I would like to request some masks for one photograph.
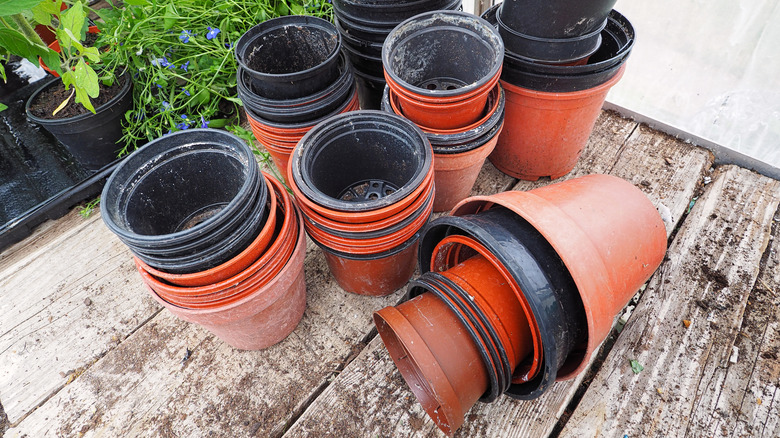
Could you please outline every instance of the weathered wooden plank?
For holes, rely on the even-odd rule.
[[[29,247],[20,246],[4,260],[0,278],[0,290],[4,291],[0,308],[0,399],[11,424],[16,423],[119,341],[123,339],[160,309],[151,299],[142,294],[140,284],[128,279],[136,275],[129,252],[103,225],[98,213],[86,220],[74,217],[72,213],[63,221],[69,228],[54,224],[38,236],[33,237]]]
[[[684,144],[660,133],[644,128],[636,129],[636,124],[605,111],[600,117],[588,146],[576,168],[565,178],[597,172],[616,174],[630,180],[637,175],[649,184],[637,183],[657,206],[663,201],[670,211],[670,223],[666,226],[669,235],[682,216],[699,183],[700,178],[712,165],[712,156],[707,151]],[[342,372],[331,387],[309,407],[287,434],[292,437],[305,435],[328,434],[334,424],[345,430],[344,436],[425,436],[439,433],[427,415],[415,404],[410,410],[406,399],[413,396],[408,389],[404,392],[397,388],[395,383],[400,377],[388,355],[384,351],[377,356],[373,353],[362,355]],[[556,383],[550,391],[541,398],[533,401],[519,401],[504,397],[491,404],[478,404],[469,412],[467,421],[456,434],[460,436],[546,436],[551,432],[584,376],[584,372],[574,380]],[[546,181],[529,182],[521,181],[513,188],[525,190],[550,183]],[[339,418],[344,415],[363,419],[350,423]],[[391,373],[389,382],[375,374]],[[667,165],[664,157],[673,157],[675,165]],[[393,398],[404,399],[388,405]],[[377,338],[372,341],[372,345],[382,342]],[[354,386],[354,382],[362,382],[359,388]],[[337,402],[340,409],[331,409]],[[382,406],[379,412],[374,406]],[[348,415],[342,412],[352,409]]]
[[[743,325],[745,308],[759,272],[759,263],[769,241],[773,216],[780,202],[780,182],[733,166],[721,167],[683,224],[668,252],[666,262],[651,280],[631,318],[562,432],[562,436],[600,435],[605,436],[641,436],[732,435],[739,416],[739,408],[730,405],[729,395],[740,382],[724,383],[741,372],[732,363],[733,348]],[[753,391],[760,389],[753,402],[762,397],[774,400],[777,384],[777,371],[768,375],[753,377]],[[629,360],[637,360],[645,369],[638,374],[633,372]],[[756,363],[755,352],[747,347],[748,357],[736,360]],[[758,372],[778,369],[776,361]],[[777,412],[776,406],[767,419],[776,422]],[[777,344],[776,338],[766,342],[770,350]]]
[[[280,436],[292,416],[302,409],[327,381],[342,367],[344,362],[363,347],[362,343],[373,327],[370,316],[373,311],[398,300],[401,292],[382,298],[370,298],[347,293],[340,289],[331,278],[321,252],[310,243],[306,261],[308,304],[303,320],[293,333],[281,343],[260,352],[248,352],[232,349],[201,328],[179,321],[165,310],[97,362],[18,425],[8,431],[9,436],[60,436],[69,432],[82,432],[87,436],[99,435],[124,436],[142,433],[154,436],[203,436],[213,432],[223,436],[228,431],[231,436]],[[191,351],[189,359],[182,363],[187,348]]]

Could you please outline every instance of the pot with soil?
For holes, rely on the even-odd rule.
[[[33,122],[40,125],[53,134],[74,156],[88,170],[98,170],[117,159],[117,153],[123,147],[118,144],[122,136],[122,123],[125,113],[132,108],[132,82],[128,74],[123,74],[116,79],[111,87],[102,86],[98,98],[94,99],[95,113],[90,112],[79,104],[71,103],[55,116],[51,115],[61,102],[65,101],[72,93],[64,88],[60,79],[54,79],[47,83],[30,97],[25,107],[28,118]]]

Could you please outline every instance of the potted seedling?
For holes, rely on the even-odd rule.
[[[5,54],[13,54],[25,58],[34,63],[41,61],[58,74],[59,78],[50,81],[32,95],[26,105],[26,111],[29,119],[45,128],[61,141],[77,160],[87,169],[98,170],[115,159],[119,148],[116,144],[121,136],[121,120],[133,101],[129,100],[131,82],[127,77],[114,75],[114,71],[101,68],[101,52],[95,47],[89,47],[85,43],[89,22],[87,17],[90,10],[80,0],[70,3],[63,9],[63,0],[23,0],[0,5],[0,49]],[[41,25],[53,30],[60,47],[59,53],[49,47],[33,29]]]

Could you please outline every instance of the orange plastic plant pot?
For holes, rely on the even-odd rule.
[[[434,170],[432,164],[428,170],[423,181],[406,197],[391,205],[373,210],[357,212],[347,212],[329,209],[309,200],[301,191],[293,179],[292,172],[292,166],[288,163],[287,174],[287,178],[290,188],[295,196],[296,200],[300,205],[304,205],[308,208],[327,218],[344,223],[358,224],[379,221],[397,214],[410,206],[418,197],[422,193],[428,189],[434,177]]]
[[[154,276],[180,286],[202,286],[223,281],[237,274],[256,261],[269,245],[273,236],[276,226],[277,194],[285,190],[284,186],[269,174],[262,172],[267,184],[270,188],[269,193],[268,216],[265,223],[256,237],[248,247],[231,260],[208,270],[189,274],[173,274],[158,270],[148,265],[136,258],[136,262],[140,264],[145,271]]]
[[[401,91],[395,84],[388,80],[391,91],[395,91],[394,95],[399,107],[400,114],[419,125],[438,130],[452,130],[469,126],[480,120],[484,114],[490,92],[498,81],[498,76],[494,81],[489,82],[478,94],[465,99],[452,102],[428,102],[417,100],[418,96],[411,96]]]
[[[247,268],[226,280],[202,286],[185,287],[172,285],[154,278],[144,269],[139,269],[145,281],[154,285],[155,290],[166,299],[170,296],[175,302],[179,298],[186,298],[196,296],[219,294],[224,297],[233,295],[233,291],[248,282],[252,282],[258,271],[266,269],[273,260],[285,256],[285,248],[292,246],[290,241],[294,240],[296,234],[304,231],[296,216],[300,217],[286,191],[282,191],[281,196],[277,196],[278,202],[278,208],[277,217],[281,218],[281,226],[273,241],[265,252]]]
[[[488,374],[477,347],[470,337],[465,327],[439,298],[428,292],[394,307],[388,307],[374,313],[374,322],[385,346],[407,384],[427,413],[444,433],[450,436],[464,421],[464,415],[488,388]]]
[[[452,129],[435,129],[416,122],[423,132],[444,135],[449,135],[471,130],[485,123],[499,107],[500,101],[499,96],[501,92],[500,85],[497,81],[495,85],[488,95],[487,105],[488,109],[484,111],[481,118],[475,122],[469,125]],[[401,111],[398,101],[397,95],[390,89],[388,94],[391,108],[395,114],[404,115]]]
[[[522,313],[528,330],[528,338],[523,330],[522,344],[526,347],[516,347],[515,350],[521,352],[524,348],[530,350],[516,355],[512,377],[512,383],[523,383],[529,381],[535,377],[541,368],[543,352],[541,333],[530,306],[523,292],[511,274],[498,258],[479,242],[466,235],[450,235],[441,240],[435,247],[431,256],[430,270],[434,272],[446,271],[472,257],[478,255],[490,263],[495,271],[508,286],[513,294],[515,301],[512,306],[515,312],[519,309]]]
[[[153,298],[179,318],[189,322],[199,324],[233,347],[244,350],[260,350],[280,342],[294,330],[302,317],[306,306],[306,286],[303,265],[305,255],[306,241],[301,227],[294,252],[282,270],[269,282],[241,300],[227,305],[209,309],[187,309],[170,304],[157,295],[153,289],[148,288]]]
[[[427,186],[407,208],[395,215],[374,222],[360,223],[344,223],[330,219],[321,215],[315,211],[310,209],[304,203],[299,203],[299,207],[307,219],[329,229],[347,232],[368,232],[385,229],[399,223],[425,205],[433,195],[434,187],[432,179],[428,181]]]
[[[340,287],[346,291],[360,295],[377,296],[385,296],[399,289],[407,283],[415,271],[418,240],[415,236],[414,241],[402,243],[396,250],[386,251],[387,255],[381,254],[363,257],[337,253],[324,249],[325,258],[331,274]]]
[[[486,159],[494,149],[500,137],[498,133],[504,128],[499,128],[499,132],[485,143],[477,148],[465,152],[454,154],[448,154],[434,153],[434,177],[436,189],[436,194],[433,209],[436,212],[448,211],[460,201],[469,196],[484,163]]]
[[[505,127],[489,160],[502,172],[513,177],[526,180],[536,180],[541,177],[560,178],[572,170],[586,145],[609,89],[617,83],[623,75],[624,65],[610,80],[596,87],[580,91],[563,93],[543,92],[526,89],[501,81],[506,96],[505,111]]]
[[[532,350],[531,330],[520,303],[515,296],[510,281],[504,278],[489,261],[480,255],[476,255],[440,273],[456,283],[468,293],[476,304],[487,316],[500,336],[501,344],[505,349],[510,360],[511,370],[514,371],[517,366]]]
[[[466,199],[454,208],[453,215],[457,216],[476,213],[498,205],[508,208],[523,218],[542,234],[555,250],[572,276],[584,305],[588,328],[587,345],[582,354],[570,356],[559,370],[558,380],[570,379],[583,370],[589,359],[609,333],[614,319],[642,285],[661,264],[666,250],[666,231],[659,213],[644,193],[625,180],[609,175],[589,175],[525,192],[511,191],[489,196],[479,196]]]

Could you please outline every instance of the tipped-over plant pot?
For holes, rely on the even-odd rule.
[[[614,319],[640,287],[660,265],[666,250],[666,231],[658,211],[644,194],[631,184],[617,177],[606,175],[589,175],[526,192],[512,191],[489,196],[478,196],[462,201],[453,211],[454,215],[472,214],[498,206],[504,206],[530,223],[552,246],[572,276],[585,308],[588,332],[586,349],[581,354],[571,355],[559,371],[559,380],[571,378],[584,369],[590,357],[609,333]]]
[[[118,151],[123,148],[119,143],[122,136],[122,128],[121,124],[127,111],[131,109],[133,103],[132,94],[132,82],[129,75],[125,74],[117,78],[123,84],[119,93],[106,103],[97,107],[94,114],[90,112],[76,116],[59,119],[52,119],[37,117],[30,112],[30,107],[43,91],[61,84],[61,79],[54,79],[48,82],[39,90],[32,94],[25,106],[27,117],[33,122],[40,125],[53,134],[84,167],[89,170],[98,170],[117,159]]]
[[[467,326],[457,318],[455,311],[440,298],[429,292],[420,295],[395,307],[387,307],[375,313],[373,317],[379,334],[402,375],[425,410],[443,432],[450,435],[463,423],[465,413],[486,391],[490,383],[487,369],[483,362],[479,347],[469,336]]]
[[[338,62],[341,45],[340,35],[331,23],[323,19],[311,16],[291,15],[271,19],[254,26],[237,41],[235,47],[235,58],[251,78],[256,91],[261,96],[274,99],[294,99],[313,94],[325,88],[339,76]]]

